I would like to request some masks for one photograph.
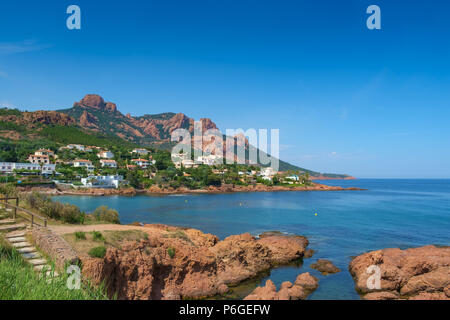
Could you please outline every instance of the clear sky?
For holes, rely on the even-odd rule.
[[[29,110],[67,108],[88,93],[98,93],[108,101],[115,102],[121,112],[137,115],[165,112],[182,112],[194,118],[210,117],[223,131],[227,128],[280,128],[280,157],[289,162],[322,172],[348,173],[358,177],[429,178],[450,177],[450,1],[313,0],[305,1],[264,0],[124,1],[23,1],[17,0],[0,2],[0,105]],[[68,30],[66,26],[66,7],[75,3],[81,7],[81,30]],[[366,7],[376,3],[381,9],[381,30],[368,30],[366,26]]]

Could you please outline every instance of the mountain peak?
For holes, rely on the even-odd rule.
[[[117,111],[117,107],[115,103],[109,102],[105,102],[103,98],[100,96],[96,94],[88,94],[84,96],[84,98],[79,101],[74,103],[74,107],[76,106],[80,106],[86,108],[91,108],[100,110],[113,113]]]

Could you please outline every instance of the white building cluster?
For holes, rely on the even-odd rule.
[[[51,164],[47,163],[48,164],[32,163],[26,163],[4,162],[0,162],[0,172],[5,173],[11,173],[15,170],[39,171],[43,174],[52,174],[55,170],[55,164]]]

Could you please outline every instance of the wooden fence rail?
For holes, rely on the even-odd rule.
[[[32,226],[35,224],[40,226],[47,227],[47,218],[38,215],[26,209],[19,207],[19,198],[17,197],[7,197],[7,196],[4,198],[0,198],[0,201],[4,201],[4,203],[5,209],[9,208],[13,209],[13,215],[14,219],[16,219],[18,215],[24,219],[30,222]],[[11,203],[7,202],[11,200],[15,200],[15,205],[9,204]],[[40,220],[42,222],[40,223],[36,222],[36,220]]]

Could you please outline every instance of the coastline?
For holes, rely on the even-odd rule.
[[[76,190],[70,189],[47,188],[39,187],[29,188],[24,188],[23,192],[30,192],[37,191],[43,193],[57,196],[58,195],[101,196],[120,195],[124,196],[145,195],[160,195],[183,194],[215,194],[234,193],[257,192],[271,192],[294,191],[364,191],[365,189],[354,187],[350,187],[346,188],[337,186],[331,186],[318,183],[314,183],[310,186],[305,187],[293,186],[268,186],[262,185],[236,186],[227,186],[227,185],[219,187],[209,186],[208,188],[202,189],[192,190],[184,187],[175,189],[173,188],[161,188],[154,186],[147,189],[124,188],[120,189],[112,189],[92,188],[80,189]]]

